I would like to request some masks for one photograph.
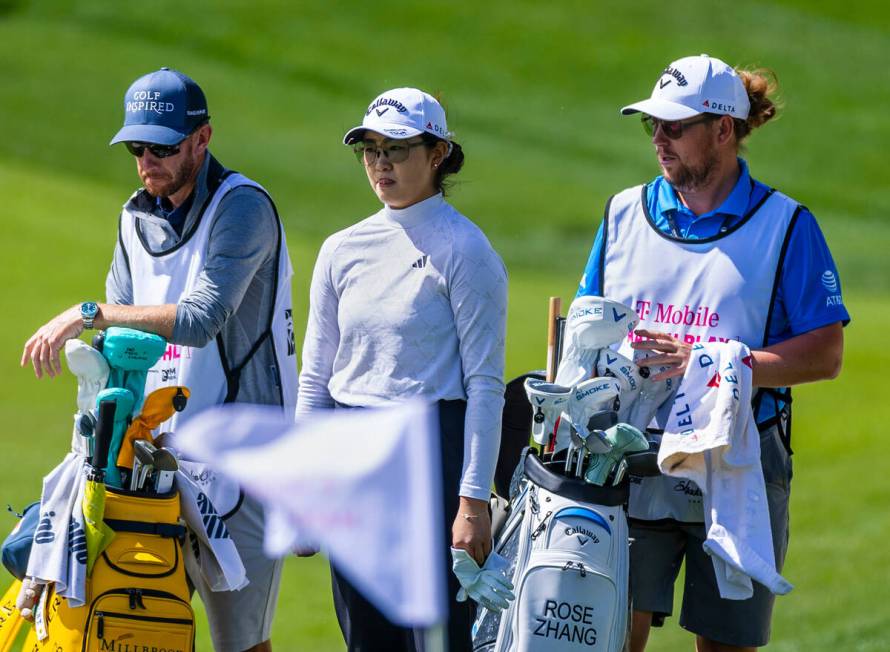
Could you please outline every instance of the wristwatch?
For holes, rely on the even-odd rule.
[[[94,325],[94,320],[98,314],[99,310],[97,303],[88,301],[81,304],[80,309],[81,315],[83,322],[84,329],[93,329]]]

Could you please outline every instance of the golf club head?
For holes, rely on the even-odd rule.
[[[179,460],[172,450],[165,448],[157,448],[153,454],[153,467],[159,471],[176,472],[179,468]]]
[[[612,482],[612,486],[617,486],[621,481],[624,477],[626,473],[628,468],[628,464],[626,459],[621,459],[614,471],[614,476]]]
[[[613,410],[606,409],[595,412],[590,417],[587,422],[587,429],[591,431],[594,430],[599,430],[604,431],[618,423],[618,413]]]
[[[130,475],[129,490],[135,492],[138,487],[138,481],[141,475],[142,467],[142,463],[138,458],[134,458],[131,476]]]
[[[557,385],[535,378],[526,378],[524,385],[527,397],[534,410],[532,429],[532,436],[535,442],[541,445],[548,445],[550,437],[558,420],[572,393],[571,388]]]
[[[145,491],[145,484],[148,477],[154,470],[154,467],[150,464],[144,464],[142,467],[141,472],[137,481],[137,491]]]
[[[588,436],[584,440],[584,448],[589,452],[593,454],[605,454],[612,450],[612,444],[607,440],[604,430],[596,429],[589,432]]]
[[[154,455],[157,450],[154,445],[146,440],[139,439],[134,442],[134,457],[144,465],[152,465],[154,462]]]
[[[159,471],[156,477],[154,489],[155,493],[160,495],[169,493],[172,489],[175,475],[175,471]]]

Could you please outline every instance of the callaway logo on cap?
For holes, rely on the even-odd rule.
[[[360,140],[365,131],[369,130],[392,139],[406,139],[426,132],[444,140],[450,140],[444,109],[438,101],[430,95],[415,88],[398,88],[384,92],[372,101],[367,110],[361,125],[349,130],[344,137],[343,142],[348,145]]]
[[[650,98],[632,104],[621,109],[623,116],[641,112],[662,120],[681,120],[705,113],[723,114],[742,119],[748,118],[750,105],[744,85],[734,69],[719,59],[704,54],[682,58],[673,62],[664,70],[655,84]]]
[[[187,137],[198,126],[209,119],[206,99],[202,90],[192,79],[182,73],[166,67],[138,78],[126,92],[124,100],[125,119],[124,124],[111,141],[112,145],[120,142],[135,141],[166,145],[176,145]]]

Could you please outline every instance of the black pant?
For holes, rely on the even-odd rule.
[[[460,586],[451,569],[451,528],[459,506],[459,484],[463,465],[465,401],[439,401],[439,415],[444,505],[443,518],[445,537],[443,542],[441,562],[447,576],[447,592],[448,618],[447,625],[448,649],[453,652],[472,651],[470,631],[475,614],[475,605],[470,601],[456,603],[455,596]],[[331,569],[333,598],[338,621],[349,652],[423,652],[423,630],[401,627],[393,624],[373,605],[362,596],[332,565]]]

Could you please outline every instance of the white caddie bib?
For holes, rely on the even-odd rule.
[[[121,215],[120,228],[121,241],[130,263],[134,305],[153,305],[176,304],[193,290],[205,263],[211,227],[221,200],[232,189],[242,186],[253,186],[269,196],[260,185],[238,173],[229,173],[221,182],[199,218],[198,226],[190,236],[167,252],[156,254],[149,252],[142,242],[137,229],[137,218],[124,208]],[[164,356],[148,373],[145,388],[146,396],[159,387],[181,385],[190,388],[190,398],[184,411],[176,414],[158,428],[158,432],[169,431],[175,433],[178,427],[203,409],[226,402],[230,387],[218,341],[214,340],[203,347],[197,348],[168,343]],[[293,274],[282,225],[279,220],[280,238],[276,294],[271,321],[271,334],[278,365],[282,403],[286,415],[293,416],[296,403],[298,380],[293,339],[291,280]],[[240,497],[239,488],[233,483],[221,479],[204,466],[193,462],[182,462],[182,468],[190,474],[210,498],[219,513],[225,515],[237,508]],[[224,363],[230,369],[246,361],[229,360]]]
[[[611,200],[605,224],[603,266],[601,272],[603,296],[634,307],[640,319],[637,328],[669,333],[690,343],[716,341],[738,340],[755,349],[764,346],[781,257],[788,230],[799,204],[779,192],[772,192],[754,211],[725,233],[707,239],[692,241],[678,239],[663,233],[654,226],[646,212],[645,187],[639,186],[621,192]],[[700,490],[692,481],[658,475],[631,484],[629,515],[634,518],[653,520],[670,518],[685,522],[703,522]],[[631,332],[619,348],[619,353],[632,358],[631,343],[635,335]]]

